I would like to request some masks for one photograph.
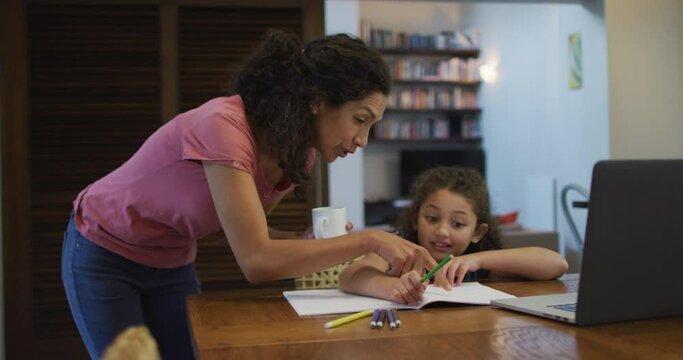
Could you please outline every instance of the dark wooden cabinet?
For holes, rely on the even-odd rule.
[[[227,93],[231,74],[268,29],[277,28],[300,34],[305,41],[323,34],[323,0],[281,1],[37,1],[7,0],[0,5],[2,72],[2,144],[3,224],[6,343],[8,358],[84,358],[86,354],[70,315],[60,278],[61,243],[73,200],[81,189],[122,164],[154,130],[180,112]],[[200,241],[197,267],[204,289],[248,286],[224,238],[212,237]],[[300,229],[309,223],[309,210],[316,204],[315,191],[309,191],[304,199],[288,198],[268,217],[273,226],[285,229]]]

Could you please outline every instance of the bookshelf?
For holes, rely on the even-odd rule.
[[[448,140],[454,144],[471,146],[480,143],[481,135],[479,124],[480,109],[477,102],[478,89],[481,83],[478,73],[479,49],[378,48],[390,68],[394,84],[383,121],[375,126],[372,136],[373,140],[386,141],[441,141]]]
[[[375,126],[372,135],[373,140],[427,141],[432,140],[440,141],[449,140],[456,145],[480,143],[481,137],[479,122],[478,91],[481,83],[478,71],[479,67],[479,35],[477,30],[455,31],[443,31],[439,33],[427,35],[390,30],[373,27],[366,21],[360,21],[361,38],[380,52],[389,66],[394,83],[383,121]]]

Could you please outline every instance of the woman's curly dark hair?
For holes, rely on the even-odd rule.
[[[470,168],[454,167],[435,167],[422,172],[415,180],[411,188],[411,195],[412,203],[397,219],[396,228],[398,235],[419,244],[416,226],[418,219],[419,210],[428,196],[437,191],[443,189],[459,194],[469,201],[477,218],[477,226],[484,223],[489,225],[489,229],[483,239],[477,243],[470,243],[464,254],[486,250],[501,249],[500,236],[497,223],[491,212],[490,197],[484,179],[478,171]]]
[[[268,33],[258,48],[246,61],[233,82],[235,92],[241,96],[252,129],[264,131],[269,147],[278,157],[279,165],[294,183],[299,184],[309,179],[306,164],[309,151],[313,143],[316,130],[310,105],[322,103],[329,107],[338,107],[349,101],[359,100],[378,91],[388,96],[391,88],[391,80],[387,66],[379,53],[360,40],[344,34],[330,35],[311,42],[304,48],[297,36],[279,31],[273,31]]]

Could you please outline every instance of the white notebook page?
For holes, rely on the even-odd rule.
[[[489,305],[492,299],[513,298],[514,296],[481,284],[477,282],[467,282],[449,292],[432,285],[427,286],[422,303],[414,305],[405,305],[381,299],[344,293],[337,289],[304,290],[286,291],[282,293],[299,316],[334,314],[349,313],[378,308],[417,309],[434,302],[445,302],[480,305]]]

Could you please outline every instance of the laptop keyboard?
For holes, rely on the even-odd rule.
[[[550,305],[547,306],[549,307],[566,311],[572,312],[576,312],[576,303],[572,303],[568,304]]]

